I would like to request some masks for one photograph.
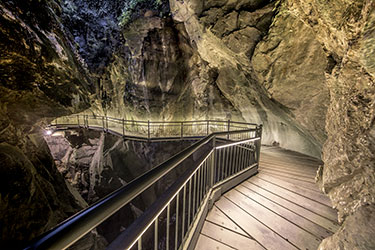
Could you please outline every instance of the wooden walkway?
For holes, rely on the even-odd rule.
[[[292,249],[317,249],[322,239],[333,234],[338,228],[336,211],[331,208],[330,199],[320,192],[314,181],[316,171],[321,162],[314,158],[297,153],[273,147],[263,147],[261,155],[259,173],[225,194],[217,201],[207,217],[196,245],[196,250],[247,249],[273,249],[277,250]]]

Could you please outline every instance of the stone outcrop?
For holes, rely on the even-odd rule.
[[[367,225],[374,220],[375,192],[375,159],[374,128],[375,111],[374,107],[375,99],[374,57],[373,56],[375,36],[374,30],[375,12],[375,5],[373,1],[336,1],[328,4],[317,1],[286,1],[283,5],[282,9],[310,27],[323,47],[329,63],[325,75],[330,97],[330,102],[327,113],[326,120],[327,139],[324,145],[323,154],[324,167],[320,178],[322,189],[327,193],[338,210],[339,220],[344,222],[339,232],[322,243],[321,249],[371,249],[375,247],[372,237],[373,233]]]
[[[0,167],[1,175],[0,216],[1,246],[5,248],[19,248],[27,241],[44,232],[84,207],[71,193],[64,179],[57,170],[46,144],[43,139],[43,124],[47,124],[56,117],[80,111],[89,107],[90,95],[93,89],[90,78],[82,65],[81,60],[69,35],[59,21],[60,6],[54,1],[1,1],[0,6],[0,26],[1,30],[0,49],[1,53],[0,64],[0,94],[1,98],[0,113]]]
[[[339,232],[322,243],[321,248],[364,248],[373,246],[369,231],[361,230],[363,245],[353,238],[355,221],[372,222],[375,199],[375,168],[374,81],[375,73],[374,48],[375,6],[372,0],[348,1],[299,1],[223,0],[145,1],[63,0],[17,1],[0,2],[1,38],[0,79],[0,155],[2,179],[1,190],[1,222],[12,227],[0,226],[5,239],[27,240],[44,231],[86,205],[71,185],[78,189],[87,201],[91,202],[101,196],[94,175],[85,177],[85,172],[106,173],[103,163],[109,163],[111,157],[102,157],[106,147],[99,137],[86,141],[84,147],[72,148],[59,156],[69,158],[69,164],[59,164],[60,171],[71,181],[68,186],[54,164],[43,139],[42,127],[55,118],[79,112],[101,114],[122,118],[142,120],[185,120],[214,118],[264,123],[263,143],[278,144],[283,147],[318,157],[323,153],[324,166],[319,177],[321,187],[331,198],[343,224]],[[110,145],[125,148],[130,145],[111,141]],[[113,188],[122,185],[122,180],[113,180]],[[17,217],[26,207],[32,212]],[[103,183],[110,183],[109,179],[102,177]],[[71,164],[74,158],[80,165]],[[37,211],[47,215],[42,218]]]

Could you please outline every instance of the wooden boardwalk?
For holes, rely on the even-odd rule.
[[[259,173],[239,185],[225,194],[217,201],[207,217],[196,245],[196,250],[247,249],[273,249],[277,250],[292,249],[317,249],[322,239],[333,234],[338,228],[336,211],[331,208],[330,199],[320,192],[314,181],[316,171],[321,162],[314,158],[297,153],[273,147],[263,147],[261,154]]]

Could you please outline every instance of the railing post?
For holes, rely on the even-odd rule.
[[[124,118],[122,118],[122,126],[123,136],[125,136],[125,132],[124,123]]]
[[[102,117],[102,122],[103,132],[105,130],[104,117],[103,115]]]
[[[181,122],[181,138],[183,138],[183,122]]]
[[[227,131],[228,133],[227,136],[228,141],[229,139],[230,125],[230,120],[229,118],[227,125]]]
[[[258,127],[257,125],[256,136],[259,137],[261,138],[256,142],[257,157],[257,162],[259,167],[260,153],[261,144],[262,132],[262,125],[261,123]]]
[[[106,132],[108,132],[108,119],[107,115],[105,116],[106,122]]]
[[[85,125],[87,129],[89,126],[89,118],[88,117],[90,116],[86,115],[84,116],[85,120]]]
[[[216,144],[216,136],[214,136],[213,139],[213,147],[214,151],[213,149],[212,153],[211,170],[210,181],[210,185],[211,183],[210,187],[213,187],[214,183],[214,178],[215,162]]]
[[[148,139],[150,139],[150,122],[148,119]]]
[[[80,124],[79,115],[77,115],[77,122],[79,128],[80,126]]]
[[[207,120],[207,136],[209,133],[209,120]]]

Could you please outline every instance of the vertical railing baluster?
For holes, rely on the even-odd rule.
[[[104,117],[103,115],[102,117],[102,122],[103,132],[105,130]]]
[[[188,229],[190,225],[190,221],[191,207],[191,194],[192,184],[192,180],[190,177],[189,184],[189,193],[188,198],[189,202],[188,207]]]
[[[214,150],[212,154],[212,158],[210,173],[211,171],[210,176],[210,186],[211,188],[214,184],[215,166],[215,162],[216,158],[215,160],[216,142],[216,135],[213,139],[213,148]]]
[[[245,154],[247,149],[245,148],[247,147],[243,148],[242,147],[241,162],[241,169],[239,170],[242,170],[246,168],[245,163]]]
[[[169,233],[170,229],[169,231],[170,227],[170,203],[168,203],[167,208],[167,216],[166,231],[166,250],[169,250],[169,235],[170,231]]]
[[[181,138],[183,138],[183,126],[184,126],[183,122],[181,122]]]
[[[246,154],[247,148],[245,147],[242,151],[242,165],[241,170],[246,168],[246,160],[245,162],[246,158]]]
[[[218,152],[218,159],[217,174],[217,179],[216,179],[218,183],[221,179],[221,177],[223,168],[223,164],[222,153],[223,149],[219,149],[217,150]]]
[[[234,164],[233,166],[231,175],[235,174],[237,169],[238,161],[238,148],[236,144],[234,147]]]
[[[199,194],[200,192],[200,202],[201,200],[200,204],[201,204],[203,197],[203,188],[204,190],[203,184],[204,168],[207,162],[207,159],[206,159],[201,167],[200,173],[201,171],[200,182],[201,182],[200,187]]]
[[[229,156],[228,154],[229,158],[229,162],[227,171],[226,178],[230,176],[231,170],[231,168],[233,164],[232,160],[233,148],[231,145],[229,148],[228,146]]]
[[[230,129],[230,120],[228,120],[227,127],[227,132],[228,130],[227,136],[228,141],[230,137],[229,133]]]
[[[223,176],[222,180],[224,180],[226,178],[229,166],[229,147],[226,147],[224,148],[226,156],[225,159],[225,168],[223,172]]]
[[[241,169],[242,157],[242,149],[243,149],[241,144],[239,145],[238,146],[238,163],[236,172],[238,173]]]
[[[138,250],[142,250],[142,235],[138,240]]]
[[[179,192],[177,193],[176,204],[176,219],[175,236],[175,250],[176,250],[178,249],[177,245],[178,247],[178,228],[179,222],[178,224],[179,220]]]
[[[148,139],[150,139],[150,133],[151,135],[150,126],[150,121],[149,119],[147,124],[148,128],[147,127],[148,134]]]
[[[124,137],[125,135],[125,123],[124,125],[125,122],[123,117],[122,119],[122,132]]]
[[[209,133],[209,120],[207,120],[207,136]]]
[[[202,196],[204,199],[204,197],[206,193],[206,174],[208,163],[210,158],[208,157],[204,165],[203,170],[203,183]]]
[[[108,117],[106,115],[105,120],[106,118],[106,132],[108,132],[108,128],[109,130],[108,125]]]
[[[155,220],[154,225],[154,250],[158,250],[158,221],[159,217],[158,216]]]
[[[182,239],[184,239],[185,223],[185,217],[186,201],[186,185],[185,183],[183,190],[183,203],[182,218]]]
[[[196,206],[195,202],[196,196],[195,198],[196,194],[196,174],[195,172],[193,179],[193,183],[194,183],[193,185],[194,187],[192,191],[193,193],[193,200],[192,213],[192,217],[194,220],[195,212],[195,204]]]
[[[200,189],[200,171],[203,163],[198,167],[197,174],[197,181],[196,196],[196,211],[199,207],[200,201],[200,195],[199,197]]]
[[[79,128],[80,126],[80,122],[79,115],[77,115],[77,122]]]

